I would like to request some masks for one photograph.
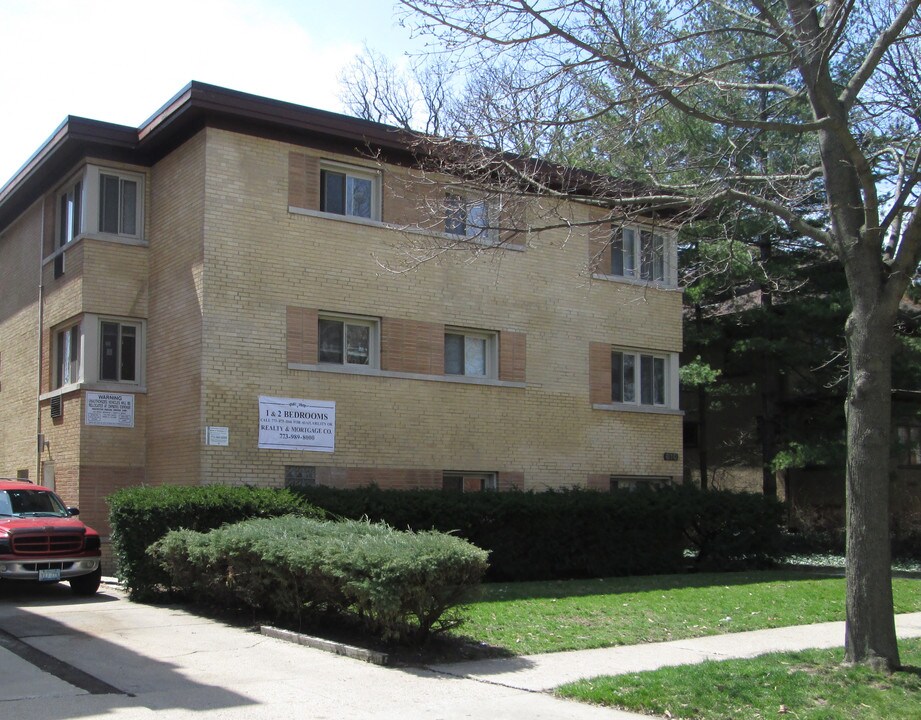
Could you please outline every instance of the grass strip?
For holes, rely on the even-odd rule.
[[[656,671],[585,680],[563,686],[556,691],[562,697],[654,715],[691,720],[728,720],[790,717],[805,720],[917,720],[921,706],[921,639],[900,641],[900,652],[904,670],[888,675],[868,668],[842,665],[843,649],[771,654],[748,660],[709,661],[699,665],[664,668]]]
[[[465,622],[455,633],[520,655],[666,641],[769,628],[843,620],[845,616],[845,579],[798,571],[761,572],[654,576],[592,580],[513,583],[484,585],[481,600],[465,608]],[[893,583],[896,613],[921,612],[921,579],[896,578]]]

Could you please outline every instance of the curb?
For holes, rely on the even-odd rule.
[[[382,666],[389,665],[390,659],[387,653],[367,649],[327,640],[274,627],[264,625],[259,627],[262,635],[293,643]]]

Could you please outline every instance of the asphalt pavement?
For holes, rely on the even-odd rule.
[[[561,700],[544,691],[573,679],[730,657],[749,657],[769,651],[840,645],[844,640],[842,622],[639,646],[447,664],[426,668],[384,667],[294,644],[209,619],[176,606],[156,606],[129,602],[119,588],[105,585],[94,598],[75,598],[64,585],[13,592],[0,599],[0,717],[18,720],[128,719],[189,720],[350,719],[354,718],[455,720],[461,718],[550,720],[569,719],[637,720],[648,717]],[[899,636],[921,637],[921,612],[898,617]]]

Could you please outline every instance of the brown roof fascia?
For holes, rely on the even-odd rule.
[[[142,124],[138,131],[141,152],[154,160],[204,126],[221,127],[248,134],[285,140],[296,144],[323,145],[361,153],[380,151],[389,156],[398,156],[405,161],[411,154],[411,146],[416,138],[413,134],[398,128],[348,116],[193,81]]]
[[[131,127],[73,116],[68,117],[0,190],[0,231],[13,220],[43,193],[60,180],[81,159],[90,155],[114,160],[129,160],[137,144],[137,130]]]

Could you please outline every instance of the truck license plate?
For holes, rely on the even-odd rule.
[[[60,568],[55,568],[51,569],[39,569],[38,574],[39,572],[38,581],[41,582],[56,582],[61,580],[61,572]]]

